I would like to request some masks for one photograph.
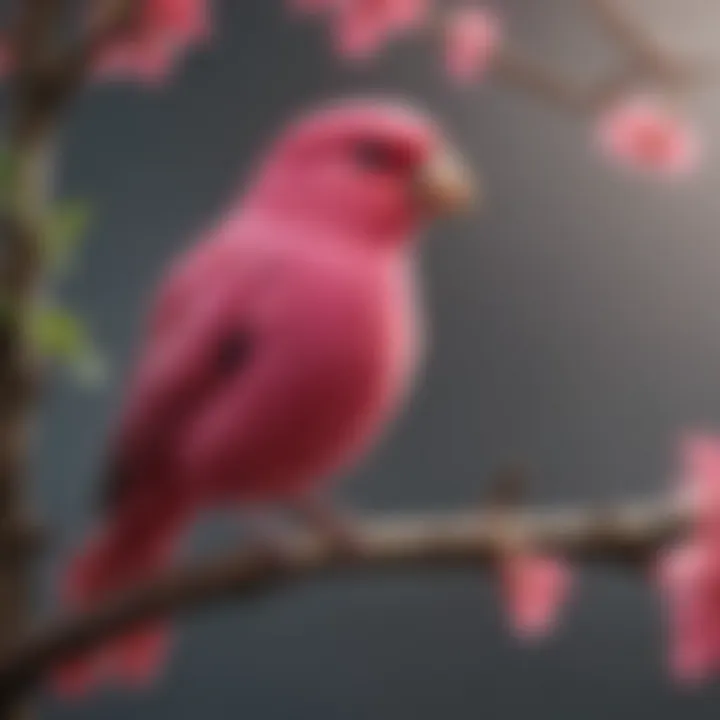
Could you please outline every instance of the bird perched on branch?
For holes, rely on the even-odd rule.
[[[199,511],[223,505],[291,504],[338,531],[318,494],[328,481],[364,454],[392,416],[409,387],[419,352],[421,318],[415,291],[414,251],[419,230],[435,215],[465,207],[473,195],[469,176],[437,126],[429,118],[399,103],[353,99],[323,108],[292,123],[261,164],[248,190],[204,239],[175,264],[161,287],[113,444],[103,511],[97,530],[68,571],[64,591],[66,603],[79,610],[147,579],[170,563],[180,539]],[[78,694],[107,679],[139,683],[151,679],[162,664],[167,642],[167,629],[154,623],[57,669],[58,688]]]

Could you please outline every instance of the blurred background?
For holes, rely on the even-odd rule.
[[[408,97],[438,115],[488,182],[489,198],[485,212],[435,228],[424,247],[423,266],[434,348],[411,406],[377,453],[338,492],[348,502],[364,510],[452,508],[480,503],[494,468],[518,460],[532,470],[532,497],[539,502],[602,501],[656,491],[667,483],[676,435],[688,426],[720,426],[720,83],[696,99],[695,110],[707,142],[707,162],[698,176],[678,186],[626,177],[597,157],[588,123],[496,85],[460,91],[446,81],[436,47],[405,41],[368,68],[348,68],[333,59],[321,24],[288,21],[280,0],[229,0],[218,4],[217,37],[207,49],[196,52],[168,86],[149,93],[133,86],[100,88],[82,97],[65,131],[61,194],[90,200],[97,216],[80,266],[62,292],[88,318],[113,365],[109,386],[87,394],[68,382],[57,384],[47,397],[38,462],[37,499],[60,538],[52,565],[78,540],[91,515],[106,433],[119,401],[149,295],[165,264],[229,204],[267,141],[298,110],[330,97],[377,90]],[[720,691],[678,692],[666,677],[658,602],[641,577],[580,570],[576,594],[558,634],[540,646],[524,650],[507,634],[492,582],[480,570],[344,580],[296,587],[281,595],[210,611],[183,624],[178,650],[162,685],[137,695],[106,694],[80,706],[65,706],[44,698],[44,718],[84,720],[224,718],[346,720],[498,718],[716,718]],[[590,80],[618,61],[574,0],[503,0],[500,8],[517,43],[580,80]],[[702,0],[637,0],[637,9],[671,46],[720,59],[720,7]],[[237,541],[230,521],[200,529],[195,547],[203,552]]]

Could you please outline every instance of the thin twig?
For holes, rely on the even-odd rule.
[[[652,89],[674,95],[690,91],[715,79],[718,70],[715,63],[691,60],[678,56],[662,46],[614,0],[586,0],[601,25],[625,52],[626,56],[617,68],[598,80],[587,82],[576,81],[524,54],[516,48],[506,43],[500,50],[494,61],[493,75],[497,80],[571,113],[585,114],[594,112],[634,89]],[[435,23],[439,27],[443,21],[436,18]]]
[[[493,74],[495,80],[571,112],[583,112],[587,103],[586,93],[583,87],[556,72],[521,54],[516,50],[506,47],[494,61]]]
[[[510,46],[506,46],[499,53],[493,64],[493,76],[496,81],[570,113],[582,115],[592,114],[630,91],[640,88],[644,89],[652,87],[672,93],[690,90],[708,82],[713,78],[712,68],[706,65],[672,62],[668,62],[663,78],[650,77],[638,67],[627,63],[597,80],[581,82],[572,80],[556,70],[542,64]]]
[[[593,12],[598,21],[608,34],[638,65],[648,69],[663,70],[672,63],[667,51],[661,47],[652,35],[646,31],[644,26],[627,12],[625,5],[620,5],[614,0],[586,0],[588,6]]]
[[[585,114],[592,113],[637,84],[638,74],[634,69],[625,67],[597,81],[582,84],[572,80],[507,46],[499,54],[494,63],[494,76],[495,80],[532,96],[537,99],[575,114]]]
[[[99,51],[131,22],[135,10],[139,7],[138,0],[106,0],[98,9],[94,16],[94,20],[76,42],[72,43],[66,50],[53,59],[52,68],[48,82],[55,113],[59,111],[76,94],[92,72],[94,62]]]

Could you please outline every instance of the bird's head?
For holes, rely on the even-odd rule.
[[[302,118],[290,127],[277,143],[261,170],[252,201],[293,220],[318,223],[348,237],[382,245],[400,244],[425,222],[440,214],[462,210],[471,204],[477,190],[469,173],[438,127],[426,116],[400,103],[384,101],[354,100],[333,104]]]

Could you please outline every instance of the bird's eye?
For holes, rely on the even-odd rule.
[[[354,158],[358,165],[364,169],[376,172],[386,172],[398,168],[400,164],[400,160],[396,151],[386,143],[374,140],[363,140],[355,143],[353,150]]]

